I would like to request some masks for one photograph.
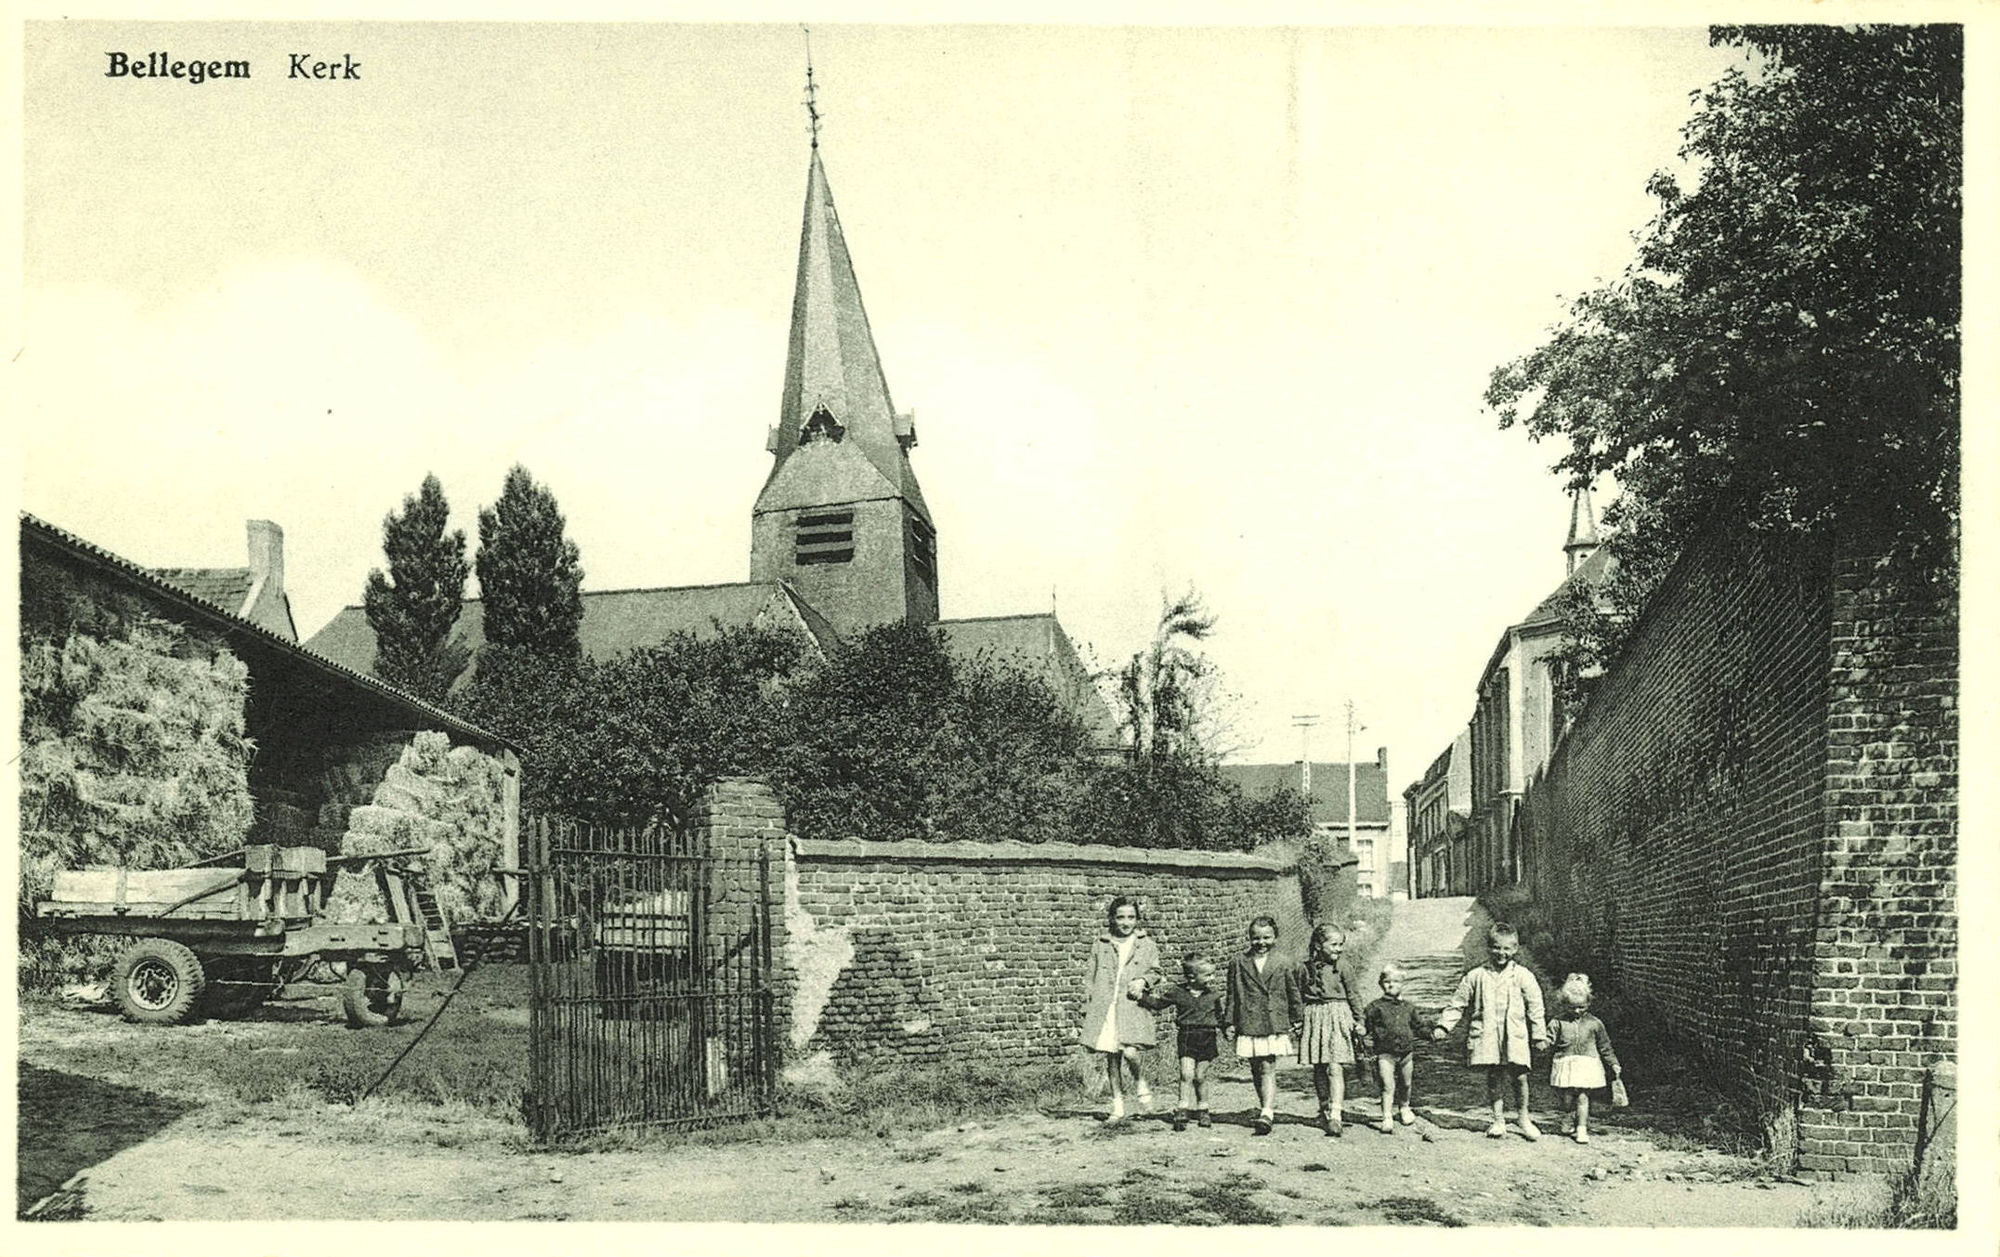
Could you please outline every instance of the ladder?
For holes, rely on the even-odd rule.
[[[434,968],[441,970],[458,968],[458,962],[447,918],[434,892],[420,878],[410,877],[411,900],[424,930],[426,954]]]

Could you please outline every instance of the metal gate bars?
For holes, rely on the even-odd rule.
[[[776,1056],[771,970],[770,873],[768,851],[716,852],[703,829],[684,836],[663,828],[613,829],[550,816],[523,818],[530,964],[530,1126],[540,1142],[613,1129],[706,1124],[769,1113],[775,1088]]]

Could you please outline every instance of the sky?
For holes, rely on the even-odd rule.
[[[1499,427],[1480,399],[1492,368],[1534,348],[1576,295],[1618,274],[1651,212],[1647,176],[1673,164],[1692,93],[1738,59],[1698,28],[1176,28],[821,25],[812,34],[826,167],[896,407],[917,412],[915,468],[937,521],[945,617],[1056,610],[1073,637],[1104,667],[1140,648],[1165,596],[1194,587],[1218,618],[1208,652],[1234,694],[1231,749],[1236,760],[1296,760],[1295,715],[1319,714],[1313,758],[1344,759],[1343,703],[1355,704],[1357,758],[1388,747],[1392,792],[1414,779],[1470,719],[1475,684],[1501,633],[1561,582],[1569,505],[1550,448]],[[807,160],[803,41],[797,25],[156,24],[30,23],[25,53],[23,343],[13,365],[23,508],[144,565],[240,566],[249,517],[285,528],[289,594],[303,636],[358,600],[388,512],[434,472],[467,534],[517,461],[558,496],[592,590],[746,580],[750,517],[779,403]],[[107,49],[252,60],[252,80],[201,84],[105,78]],[[287,80],[288,53],[359,61],[357,82]]]

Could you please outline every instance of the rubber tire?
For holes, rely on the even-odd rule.
[[[353,1028],[370,1028],[390,1025],[399,1018],[406,983],[401,970],[384,966],[350,967],[343,989],[343,1006],[348,1025]]]
[[[210,975],[200,1003],[200,1010],[204,1016],[220,1019],[240,1018],[254,1012],[278,992],[281,987],[270,965],[218,969]]]
[[[202,963],[192,950],[180,943],[162,938],[142,938],[125,949],[116,964],[114,986],[116,1000],[125,1019],[138,1024],[179,1025],[191,1017],[204,991],[205,975]],[[164,981],[164,987],[156,994],[143,994],[134,990],[135,978],[150,985]]]

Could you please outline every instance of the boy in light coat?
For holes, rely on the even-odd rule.
[[[1466,972],[1432,1036],[1440,1041],[1468,1015],[1468,1065],[1484,1069],[1493,1120],[1486,1134],[1497,1139],[1506,1135],[1505,1107],[1511,1091],[1517,1099],[1520,1134],[1527,1140],[1538,1140],[1541,1134],[1529,1115],[1528,1078],[1533,1053],[1545,1050],[1549,1041],[1542,994],[1534,974],[1514,960],[1520,948],[1518,933],[1512,925],[1494,923],[1487,932],[1488,963]]]

